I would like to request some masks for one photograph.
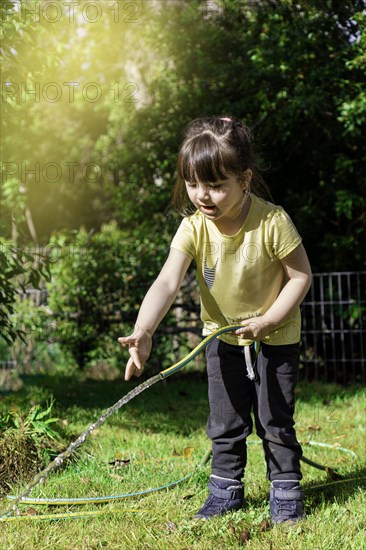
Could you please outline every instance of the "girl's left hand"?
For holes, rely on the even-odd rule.
[[[261,340],[265,338],[275,327],[273,323],[269,322],[265,316],[259,316],[242,321],[243,328],[238,329],[234,331],[234,334],[239,335],[244,339],[255,340]]]

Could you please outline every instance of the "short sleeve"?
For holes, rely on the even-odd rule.
[[[172,240],[170,247],[178,250],[182,252],[188,256],[192,259],[195,259],[194,229],[188,218],[184,218],[181,223],[175,235]]]
[[[279,206],[274,212],[271,218],[269,226],[269,239],[273,255],[280,260],[284,258],[289,254],[301,243],[302,239],[288,214]]]

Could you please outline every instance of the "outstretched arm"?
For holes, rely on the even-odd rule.
[[[150,354],[152,345],[152,336],[161,321],[168,311],[177,295],[185,275],[192,260],[185,254],[171,247],[169,255],[157,278],[148,291],[141,305],[135,326],[135,330],[131,336],[117,338],[122,346],[128,346],[130,355],[125,372],[125,380],[129,380],[132,375],[140,376],[142,371],[143,366]]]
[[[281,260],[284,269],[288,278],[288,280],[275,301],[265,314],[261,316],[243,321],[243,328],[235,331],[235,334],[239,334],[244,338],[255,340],[262,339],[277,327],[281,325],[293,312],[296,307],[300,305],[311,285],[311,269],[306,252],[301,243],[294,251]]]

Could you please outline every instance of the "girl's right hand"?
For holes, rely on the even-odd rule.
[[[128,381],[133,375],[138,377],[141,376],[144,363],[146,362],[150,354],[152,345],[152,337],[147,331],[137,326],[133,334],[127,337],[121,337],[117,339],[122,346],[128,346],[130,355],[130,357],[127,363],[125,371],[125,380]]]

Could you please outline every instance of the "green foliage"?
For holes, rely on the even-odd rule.
[[[51,426],[51,424],[57,423],[59,419],[55,417],[49,417],[52,411],[54,403],[52,398],[43,410],[41,404],[33,405],[27,414],[20,415],[17,411],[8,411],[0,415],[0,432],[7,435],[12,432],[19,431],[26,436],[30,436],[36,443],[40,443],[45,438],[53,440],[59,439],[59,435]]]
[[[365,264],[364,246],[366,209],[364,164],[366,156],[365,141],[359,138],[365,134],[366,115],[364,106],[365,22],[362,3],[317,2],[313,3],[282,0],[255,4],[243,2],[220,2],[221,10],[204,14],[199,3],[165,3],[155,18],[153,14],[142,35],[145,49],[151,48],[155,61],[148,85],[150,101],[125,124],[117,112],[108,131],[120,135],[119,144],[111,151],[108,139],[104,143],[114,165],[119,164],[121,181],[128,182],[116,190],[115,215],[120,222],[143,226],[146,208],[152,213],[149,223],[169,207],[176,157],[184,126],[193,118],[214,113],[233,113],[252,126],[267,167],[266,178],[276,202],[283,204],[290,213],[304,238],[314,270],[361,269]],[[137,209],[130,209],[128,197],[132,193]],[[175,220],[170,219],[170,228],[175,228]]]
[[[215,113],[233,113],[252,126],[267,168],[266,178],[275,200],[289,211],[304,238],[314,270],[359,269],[364,268],[365,186],[364,164],[366,157],[364,141],[366,118],[364,76],[366,54],[364,2],[272,0],[255,2],[225,0],[216,3],[192,1],[162,1],[158,3],[146,1],[134,2],[134,18],[121,13],[117,24],[114,9],[105,1],[101,19],[78,32],[78,17],[71,23],[67,16],[50,25],[43,16],[36,24],[34,16],[22,17],[11,2],[5,2],[3,81],[26,82],[30,88],[53,81],[61,87],[63,94],[59,102],[45,101],[41,92],[39,101],[34,101],[34,95],[6,94],[4,123],[7,130],[3,157],[5,162],[14,162],[16,173],[5,180],[6,193],[17,193],[30,210],[41,239],[47,240],[52,230],[84,226],[96,230],[110,219],[116,219],[120,227],[139,235],[151,234],[156,241],[163,222],[172,233],[178,220],[167,216],[175,173],[175,162],[184,127],[194,117]],[[80,90],[89,82],[96,82],[103,91],[100,102],[89,102]],[[52,183],[42,169],[46,162],[57,162],[63,171],[59,180]],[[41,175],[22,177],[21,163],[32,170],[39,162]],[[76,81],[75,96],[71,100],[63,82]],[[82,170],[88,163],[96,163],[94,174]],[[136,88],[133,97],[126,97],[129,85]],[[70,163],[78,163],[73,178],[70,173]],[[23,0],[23,9],[31,9],[31,1]],[[51,128],[66,128],[63,132],[48,133]],[[11,208],[9,202],[5,206],[5,215]]]
[[[115,221],[102,226],[101,231],[95,234],[89,233],[84,229],[73,235],[63,235],[55,236],[52,241],[54,252],[52,268],[52,279],[48,286],[49,292],[48,305],[56,322],[51,334],[66,349],[70,351],[80,366],[84,366],[88,361],[102,359],[113,359],[119,352],[119,345],[116,341],[117,337],[131,332],[139,306],[148,288],[156,276],[166,254],[167,246],[163,239],[158,246],[147,238],[141,240],[126,238],[126,232],[119,229]]]
[[[20,337],[24,342],[25,332],[18,326],[14,317],[15,305],[20,290],[24,291],[26,287],[39,288],[40,282],[49,279],[49,268],[47,256],[38,250],[34,251],[28,243],[30,233],[24,230],[26,226],[26,217],[33,218],[29,209],[26,183],[19,175],[15,176],[9,166],[20,168],[17,164],[16,150],[20,148],[20,143],[30,141],[19,133],[13,136],[12,131],[16,127],[18,133],[24,124],[25,119],[20,122],[18,117],[22,118],[24,105],[18,103],[10,96],[5,93],[7,85],[12,82],[16,85],[24,79],[23,68],[16,61],[21,50],[28,59],[32,57],[32,45],[34,41],[35,26],[20,16],[16,17],[16,8],[20,6],[19,2],[7,1],[1,3],[0,10],[1,26],[0,30],[2,65],[1,111],[2,137],[0,207],[1,214],[0,237],[0,335],[10,347]],[[32,62],[31,62],[26,64],[31,72]],[[29,2],[23,2],[23,7],[30,6]]]
[[[33,405],[30,409],[17,407],[9,408],[0,414],[0,494],[3,490],[7,493],[14,483],[30,479],[44,464],[48,462],[54,451],[47,446],[51,443],[56,446],[60,444],[60,434],[54,430],[54,425],[60,420],[52,416],[54,403],[54,399],[52,397],[44,406],[40,404]]]
[[[87,7],[83,1],[74,6],[63,4],[57,9],[46,1],[22,0],[1,2],[2,42],[2,104],[4,137],[2,158],[5,166],[3,176],[4,188],[10,178],[18,180],[18,195],[22,197],[32,214],[39,238],[47,241],[51,231],[65,228],[98,227],[109,218],[110,211],[106,206],[110,197],[110,182],[114,187],[113,172],[104,165],[104,159],[95,146],[100,136],[108,133],[108,122],[116,108],[126,121],[136,104],[130,101],[128,83],[134,80],[127,73],[124,62],[133,50],[131,39],[139,28],[134,24],[128,23],[128,13],[119,2],[113,6],[121,11],[117,21],[110,1],[99,3],[103,14],[98,23],[86,24]],[[2,214],[8,223],[16,204],[5,203]],[[22,228],[26,233],[28,229],[23,219]],[[95,90],[101,99],[93,100]],[[62,11],[62,17],[57,17],[58,10]],[[49,163],[56,167],[47,169]],[[74,12],[74,17],[68,15]]]
[[[235,114],[252,127],[267,169],[265,175],[275,201],[283,205],[290,213],[304,239],[314,271],[360,269],[365,267],[366,188],[365,171],[366,102],[364,76],[366,63],[365,2],[272,0],[257,2],[225,0],[206,4],[198,1],[162,2],[137,1],[133,24],[125,11],[116,23],[116,3],[101,2],[103,12],[99,22],[86,25],[76,15],[73,21],[64,16],[51,24],[42,14],[38,22],[33,8],[44,14],[45,1],[1,2],[2,83],[13,83],[13,88],[2,87],[3,163],[0,256],[0,322],[3,337],[9,345],[21,334],[14,318],[17,289],[39,284],[41,279],[48,276],[45,258],[30,253],[28,244],[34,226],[39,243],[46,243],[54,230],[62,232],[52,242],[69,250],[67,255],[53,256],[52,311],[57,315],[56,330],[46,312],[29,331],[58,340],[81,364],[114,354],[115,337],[132,325],[140,300],[160,267],[171,235],[179,222],[176,217],[167,215],[175,173],[175,162],[184,127],[192,118],[214,113]],[[102,89],[101,101],[89,101],[82,88],[94,81]],[[42,93],[51,81],[62,89],[62,99],[54,102]],[[44,170],[48,163],[55,163],[61,170],[61,177],[54,179],[54,171]],[[164,346],[154,362],[159,363],[170,353]],[[113,218],[117,223],[107,236],[106,224]],[[76,82],[74,96],[64,83]],[[21,93],[21,86],[40,93]],[[73,233],[82,227],[79,237]]]
[[[0,237],[0,315],[1,337],[10,345],[14,342],[16,338],[21,338],[24,340],[25,332],[15,321],[13,315],[15,311],[15,303],[20,289],[24,291],[27,286],[38,288],[41,278],[46,281],[49,277],[49,265],[48,258],[39,254],[35,254],[26,248],[17,246],[13,243],[5,240]]]

